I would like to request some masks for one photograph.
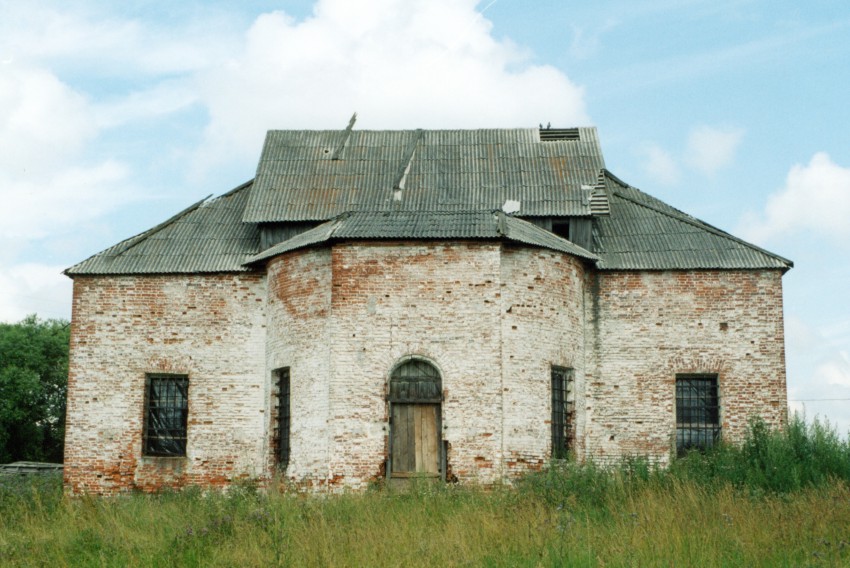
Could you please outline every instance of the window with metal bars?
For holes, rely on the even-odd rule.
[[[169,456],[178,457],[186,455],[187,440],[188,394],[189,378],[184,375],[150,374],[146,376],[146,388],[143,439],[143,454],[149,456]]]
[[[719,441],[721,433],[718,382],[716,375],[676,375],[676,438],[677,454],[681,456],[693,449],[704,450],[709,448]]]
[[[573,448],[574,428],[573,369],[553,366],[551,370],[551,385],[552,407],[551,425],[552,429],[552,459],[565,459]]]
[[[290,426],[291,420],[290,391],[290,368],[277,369],[274,373],[277,391],[276,412],[276,451],[279,467],[286,468],[290,459]]]

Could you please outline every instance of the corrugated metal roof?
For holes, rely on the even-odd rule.
[[[509,199],[521,202],[520,216],[590,216],[588,195],[580,186],[595,183],[599,171],[604,164],[595,128],[579,128],[579,139],[541,142],[538,128],[524,129],[395,131],[270,131],[267,135],[256,178],[243,220],[249,222],[327,220],[347,211],[370,210],[449,211],[494,210]],[[399,175],[410,164],[400,196],[394,192]],[[340,159],[332,159],[343,141],[345,146]]]
[[[289,251],[330,241],[370,239],[376,240],[411,239],[491,239],[512,241],[563,252],[589,260],[597,259],[594,254],[529,222],[508,216],[501,212],[479,211],[451,212],[437,211],[419,212],[401,211],[397,212],[356,212],[348,213],[272,247],[247,260],[246,264],[257,263]]]
[[[196,204],[157,227],[115,245],[66,270],[67,275],[183,273],[199,273],[245,271],[243,264],[248,257],[259,252],[259,231],[256,225],[244,224],[241,220],[251,185],[249,182],[218,198]]]
[[[248,270],[247,265],[283,252],[335,239],[500,239],[553,249],[597,262],[597,267],[604,270],[747,269],[789,269],[792,262],[743,241],[682,212],[626,184],[602,168],[595,129],[580,129],[580,140],[539,142],[537,129],[363,132],[359,131],[281,131],[269,133],[259,169],[266,180],[247,183],[218,198],[197,203],[158,226],[118,244],[66,270],[68,275],[230,272]],[[592,253],[537,226],[498,211],[508,199],[521,201],[519,216],[588,216],[591,211],[591,194],[594,202]],[[285,214],[292,220],[332,220],[261,253],[258,225],[247,221],[251,205],[255,216]],[[342,167],[335,169],[329,158],[340,149]]]
[[[622,182],[606,171],[606,185],[610,206],[610,215],[594,218],[594,251],[600,258],[596,266],[604,270],[727,269],[788,269],[794,266],[792,262],[746,242],[680,211]]]

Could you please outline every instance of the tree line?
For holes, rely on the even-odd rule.
[[[0,323],[0,462],[29,461],[62,462],[63,456],[70,327],[68,321],[51,319],[42,320],[33,314],[18,323]]]

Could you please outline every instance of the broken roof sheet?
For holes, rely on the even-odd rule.
[[[737,269],[788,269],[794,266],[792,262],[744,241],[682,212],[639,190],[627,185],[606,171],[605,187],[610,202],[610,215],[594,218],[593,239],[593,251],[600,257],[596,267],[605,270],[623,269],[628,270]]]
[[[474,212],[412,212],[403,211],[399,212],[356,212],[348,213],[274,246],[250,258],[246,264],[257,263],[286,252],[331,241],[345,240],[448,239],[496,239],[517,242],[567,253],[590,261],[597,258],[594,254],[576,245],[526,221],[508,216],[501,212],[478,211]]]
[[[369,131],[351,130],[315,131],[268,131],[255,181],[243,220],[249,222],[327,220],[348,211],[477,211],[498,209],[507,200],[519,201],[522,207],[517,216],[590,216],[587,187],[595,184],[598,172],[604,164],[595,128],[579,128],[575,138],[542,142],[538,128],[525,129]]]
[[[259,231],[256,226],[240,222],[252,182],[248,182],[228,193],[212,200],[199,202],[163,223],[145,232],[117,244],[67,269],[65,273],[71,276],[95,274],[203,273],[245,271],[244,261],[259,250]]]

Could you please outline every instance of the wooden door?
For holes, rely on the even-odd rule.
[[[438,477],[440,473],[439,466],[440,461],[438,428],[440,411],[440,404],[405,404],[397,403],[392,405],[391,441],[392,445],[391,463],[392,467],[391,477],[411,477],[415,476]]]

